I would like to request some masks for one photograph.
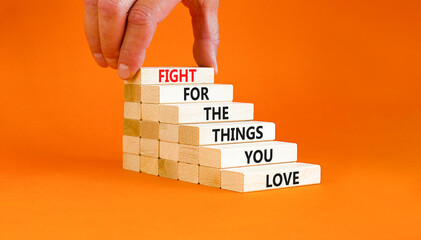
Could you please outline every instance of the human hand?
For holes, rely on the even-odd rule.
[[[196,63],[200,66],[207,66],[214,67],[217,73],[217,64],[216,57],[219,44],[218,10],[219,0],[102,0],[85,0],[85,31],[89,46],[96,61],[101,67],[110,67],[114,69],[118,69],[119,76],[123,79],[128,79],[132,77],[142,65],[144,61],[146,50],[150,44],[158,23],[164,20],[175,6],[181,1],[189,9],[192,19],[194,38],[193,53]]]

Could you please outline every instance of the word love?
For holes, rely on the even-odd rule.
[[[266,176],[266,188],[278,187],[282,185],[282,184],[285,186],[294,185],[298,185],[299,183],[299,171],[296,171],[287,173],[285,172],[281,174],[282,173],[277,173],[272,176],[272,178],[268,173]]]
[[[247,164],[250,164],[252,160],[255,163],[260,163],[264,160],[266,162],[271,162],[273,158],[273,149],[267,149],[262,150],[250,151],[245,151],[245,153],[247,160]],[[269,150],[269,154],[268,151],[268,150]]]
[[[170,82],[175,83],[188,82],[192,82],[192,84],[195,80],[195,74],[197,70],[195,69],[170,69],[172,70],[166,69],[159,69],[159,83],[166,82],[166,83]]]
[[[263,126],[251,126],[247,127],[239,127],[225,128],[211,129],[214,134],[214,141],[217,142],[227,142],[231,141],[250,140],[257,140],[263,138]]]

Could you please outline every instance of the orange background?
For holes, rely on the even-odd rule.
[[[138,239],[142,237],[184,239],[212,238],[279,239],[420,239],[421,191],[421,1],[262,1],[220,1],[221,44],[218,59],[220,72],[216,78],[216,83],[234,83],[234,101],[255,102],[255,119],[276,122],[278,140],[297,142],[299,147],[299,161],[322,164],[322,185],[242,194],[121,170],[123,100],[123,84],[115,71],[96,66],[84,38],[82,1],[26,1],[2,0],[0,28],[0,77],[0,239]],[[187,9],[180,4],[158,28],[144,66],[195,66],[191,51],[193,38]]]

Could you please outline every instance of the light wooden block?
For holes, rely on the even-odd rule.
[[[174,103],[209,102],[229,102],[233,100],[233,86],[225,84],[197,84],[195,85],[143,85],[141,89],[141,99],[142,103]]]
[[[224,189],[241,192],[246,192],[272,189],[307,185],[320,183],[321,173],[321,169],[319,165],[302,163],[282,163],[278,164],[275,164],[247,167],[223,169],[221,173],[221,187]]]
[[[183,181],[197,184],[199,181],[199,166],[196,164],[192,164],[179,162],[178,165],[178,177],[180,181]]]
[[[193,164],[198,164],[199,162],[199,146],[180,144],[179,145],[179,155],[178,160],[181,162]]]
[[[163,141],[172,142],[176,142],[178,143],[179,130],[178,129],[179,125],[173,124],[159,123],[159,139]]]
[[[204,166],[199,166],[199,184],[203,185],[208,186],[219,188],[221,187],[221,170],[217,168],[210,167]]]
[[[214,83],[214,69],[207,67],[142,67],[136,74],[132,79],[123,81],[127,84],[171,84],[206,83]]]
[[[123,124],[123,135],[139,137],[140,135],[140,125],[141,121],[140,120],[130,119],[124,119]]]
[[[140,156],[140,169],[142,173],[144,173],[153,175],[158,176],[158,158],[149,157],[145,156]]]
[[[124,98],[125,102],[141,102],[141,88],[139,85],[129,84],[125,84],[124,87]]]
[[[124,118],[129,119],[141,120],[141,116],[142,112],[141,103],[133,102],[125,102],[124,105]]]
[[[167,178],[175,179],[176,181],[178,178],[178,162],[176,161],[164,159],[158,159],[158,172],[159,176]]]
[[[159,157],[165,159],[171,160],[178,161],[179,155],[179,144],[177,143],[171,142],[159,141]]]
[[[142,120],[149,121],[153,121],[158,122],[159,116],[159,104],[142,103]]]
[[[137,154],[123,153],[123,169],[139,172],[140,172],[140,155]]]
[[[210,103],[165,104],[159,105],[159,121],[162,122],[175,124],[192,123],[219,122],[242,121],[253,120],[253,115],[254,109],[252,103],[223,102],[214,102]]]
[[[155,139],[159,139],[159,124],[158,122],[148,121],[142,121],[144,120],[140,121],[140,135],[142,138]]]
[[[126,153],[136,154],[138,155],[140,154],[140,150],[139,146],[140,142],[140,138],[139,137],[127,136],[124,135],[123,138],[123,152]]]
[[[270,141],[268,142],[262,142],[242,143],[218,145],[201,146],[199,149],[199,164],[206,166],[220,168],[225,168],[247,166],[267,164],[291,162],[297,161],[297,144],[293,143],[274,141]]]
[[[159,141],[156,139],[154,139],[140,138],[140,155],[145,156],[158,158],[159,156]]]
[[[179,143],[191,145],[207,145],[231,143],[262,141],[275,140],[275,124],[271,122],[247,121],[243,122],[215,123],[191,124],[179,125]]]

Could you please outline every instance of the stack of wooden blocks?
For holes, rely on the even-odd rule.
[[[124,92],[125,101],[124,110],[123,169],[209,186],[242,192],[254,191],[320,183],[320,165],[297,163],[297,145],[293,143],[275,141],[275,123],[269,122],[253,121],[254,107],[251,103],[233,103],[233,86],[225,84],[214,84],[214,68],[190,68],[168,67],[166,68],[141,68],[133,79],[125,81]]]

